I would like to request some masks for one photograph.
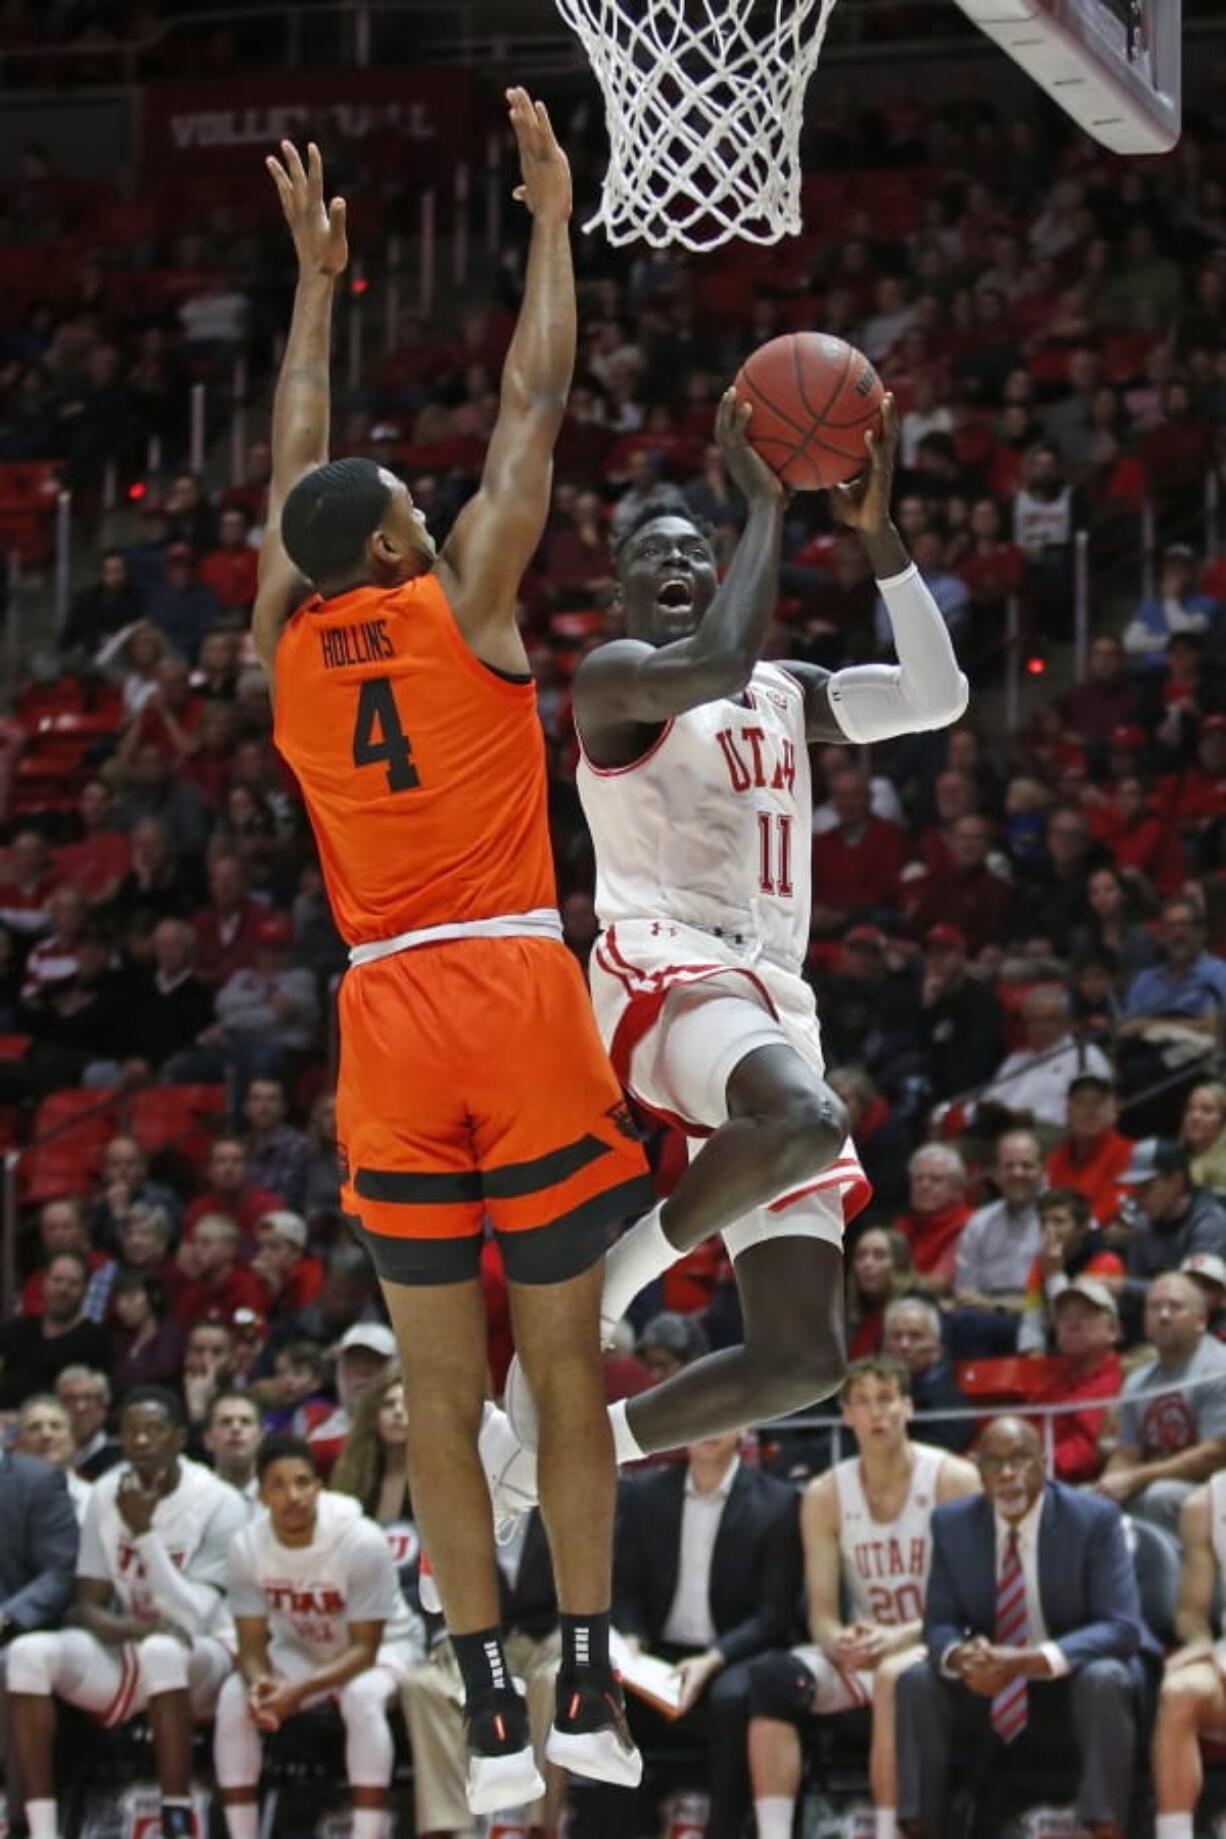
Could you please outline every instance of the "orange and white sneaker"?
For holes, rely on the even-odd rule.
[[[642,1758],[635,1744],[627,1722],[622,1687],[615,1673],[594,1671],[557,1677],[555,1718],[546,1745],[546,1759],[576,1775],[614,1785],[637,1788],[644,1772]]]
[[[536,1766],[526,1708],[516,1689],[486,1693],[465,1706],[464,1716],[468,1755],[466,1798],[473,1815],[489,1814],[534,1802],[545,1793],[545,1783]]]

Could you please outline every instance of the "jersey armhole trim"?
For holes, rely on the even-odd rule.
[[[632,761],[617,767],[603,767],[596,764],[587,753],[577,723],[576,732],[582,762],[594,776],[604,778],[621,776],[634,772],[651,760],[668,738],[675,724],[675,717],[668,719],[656,738],[645,751]]]
[[[461,628],[447,593],[435,571],[430,573],[444,612],[443,627],[449,641],[471,676],[499,695],[522,703],[536,696],[536,682],[530,674],[521,677],[501,671],[478,656]]]

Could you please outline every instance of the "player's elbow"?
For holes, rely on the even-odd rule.
[[[941,691],[934,695],[923,713],[923,726],[928,729],[937,730],[950,726],[960,720],[965,713],[969,703],[970,687],[966,675],[960,670],[956,670]]]

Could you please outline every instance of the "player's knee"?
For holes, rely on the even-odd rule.
[[[388,1688],[386,1676],[374,1669],[354,1676],[342,1689],[339,1695],[339,1706],[342,1718],[348,1724],[355,1721],[360,1724],[386,1715]]]
[[[158,1633],[147,1636],[138,1644],[138,1662],[141,1679],[147,1696],[151,1698],[172,1691],[185,1691],[188,1685],[189,1648],[173,1635]]]
[[[8,1693],[50,1697],[58,1652],[57,1637],[54,1633],[37,1632],[19,1636],[8,1649],[6,1676]]]
[[[809,1091],[796,1094],[789,1099],[782,1118],[784,1133],[780,1153],[782,1186],[800,1183],[826,1166],[837,1154],[848,1134],[848,1113],[841,1099],[828,1087],[821,1083]]]
[[[754,1346],[750,1350],[754,1368],[754,1416],[775,1416],[814,1405],[837,1391],[843,1380],[847,1364],[844,1346],[837,1336],[817,1333],[811,1322],[804,1333],[790,1334],[783,1329],[761,1348]]]
[[[760,1718],[780,1722],[795,1723],[811,1711],[817,1684],[810,1670],[796,1656],[782,1652],[770,1652],[757,1657],[748,1665],[749,1718]]]
[[[1164,1720],[1183,1723],[1197,1723],[1204,1707],[1217,1697],[1214,1675],[1209,1669],[1194,1665],[1165,1675],[1161,1683],[1159,1701],[1159,1716]]]

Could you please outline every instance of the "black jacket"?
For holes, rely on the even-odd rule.
[[[728,1665],[789,1642],[793,1635],[804,1570],[798,1516],[799,1498],[794,1487],[741,1463],[720,1521],[712,1560],[709,1601],[719,1649]],[[615,1543],[613,1623],[623,1634],[636,1636],[649,1646],[659,1641],[676,1593],[687,1466],[677,1463],[641,1477],[628,1478],[620,1485]]]
[[[509,1586],[502,1568],[498,1567],[501,1629],[504,1635],[517,1630],[533,1639],[542,1639],[557,1626],[558,1613],[551,1557],[540,1510],[533,1510],[529,1518],[514,1587]]]

